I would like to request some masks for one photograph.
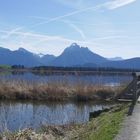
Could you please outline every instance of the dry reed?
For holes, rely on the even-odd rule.
[[[25,99],[36,100],[58,100],[58,101],[70,99],[75,100],[80,100],[82,101],[98,99],[99,100],[113,99],[121,92],[124,87],[124,86],[113,87],[100,85],[87,84],[80,82],[80,81],[74,84],[71,84],[67,81],[56,81],[40,82],[21,80],[7,80],[1,79],[0,82],[0,99],[22,99],[27,100]]]

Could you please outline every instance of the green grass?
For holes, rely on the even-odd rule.
[[[0,65],[0,69],[10,69],[11,67],[12,66],[4,65]]]
[[[122,122],[125,115],[127,111],[127,107],[125,105],[121,110],[117,111],[113,111],[109,113],[105,113],[101,115],[97,118],[93,120],[92,120],[88,123],[86,127],[82,128],[83,129],[79,131],[81,131],[78,135],[78,140],[113,140],[113,139],[117,134],[121,126],[121,122]]]

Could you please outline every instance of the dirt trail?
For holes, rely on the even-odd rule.
[[[133,114],[131,116],[127,116],[122,125],[122,128],[117,136],[114,140],[140,140],[140,104],[136,104],[135,108],[134,109]]]

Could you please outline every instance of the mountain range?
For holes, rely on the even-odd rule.
[[[40,66],[44,65],[45,66],[54,66],[73,67],[71,66],[77,67],[75,66],[82,67],[106,67],[119,68],[123,68],[140,69],[140,57],[129,59],[125,60],[120,57],[110,58],[106,58],[93,52],[86,47],[82,47],[75,43],[73,43],[62,52],[62,54],[57,57],[53,55],[45,54],[47,55],[39,54],[35,54],[23,48],[19,48],[18,50],[12,51],[8,49],[1,47],[0,48],[0,65],[23,65],[27,67]]]

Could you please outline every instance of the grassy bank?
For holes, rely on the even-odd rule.
[[[102,113],[99,117],[91,119],[88,123],[79,125],[76,125],[72,124],[67,126],[45,126],[36,131],[34,131],[30,129],[23,130],[19,132],[13,133],[8,132],[3,134],[1,134],[1,139],[3,138],[11,140],[16,140],[14,139],[21,140],[25,139],[36,140],[41,140],[45,139],[50,140],[60,140],[64,139],[73,140],[113,140],[113,139],[116,135],[118,132],[120,128],[120,125],[127,111],[128,105],[120,105],[105,113]]]
[[[11,66],[7,65],[0,65],[0,70],[7,70],[11,69]]]
[[[82,82],[76,82],[75,84],[71,84],[66,81],[60,81],[40,82],[35,82],[20,80],[6,80],[2,79],[4,80],[0,80],[0,99],[13,99],[28,100],[26,99],[35,100],[46,100],[53,101],[72,100],[84,101],[91,100],[98,100],[115,99],[115,98],[122,90],[125,86],[113,87],[97,85],[81,83]]]

